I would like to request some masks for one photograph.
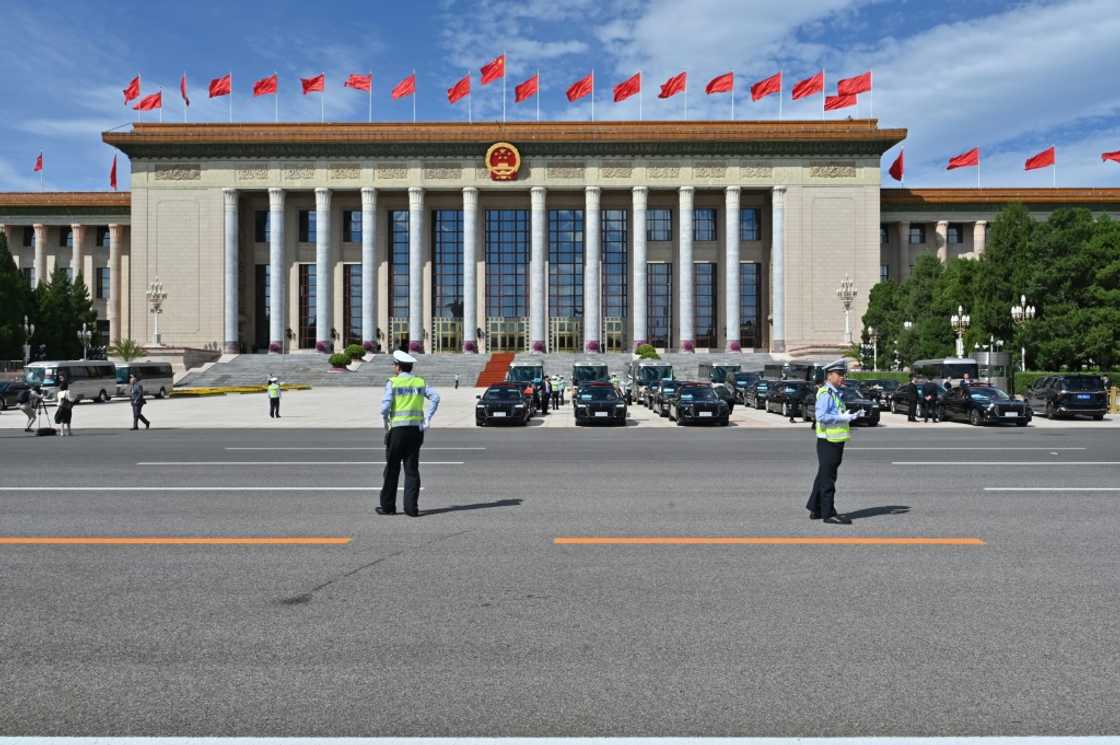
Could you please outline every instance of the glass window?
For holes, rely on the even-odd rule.
[[[963,236],[963,225],[959,223],[951,223],[948,225],[947,236],[947,243],[955,245],[964,243]]]
[[[628,232],[628,211],[624,209],[606,209],[601,211],[602,240],[601,244],[602,294],[602,318],[627,318],[628,260],[627,254]]]
[[[343,243],[360,243],[362,240],[362,215],[361,211],[355,210],[344,210],[342,214],[343,222]]]
[[[257,210],[254,214],[254,239],[256,243],[269,243],[270,239],[270,215],[268,210]]]
[[[583,311],[584,235],[584,211],[580,209],[550,209],[549,216],[549,317],[572,318],[581,318]]]
[[[492,317],[521,318],[527,316],[527,278],[529,259],[529,219],[528,210],[518,209],[486,210],[487,302],[487,314]]]
[[[316,264],[299,264],[299,335],[298,342],[300,348],[315,348],[316,337]]]
[[[362,264],[346,263],[343,267],[343,293],[344,307],[343,311],[344,323],[343,335],[345,345],[362,343],[362,326],[361,322],[362,300]]]
[[[716,222],[716,209],[712,208],[696,208],[694,211],[694,226],[693,235],[695,241],[713,241],[717,240]]]
[[[693,267],[694,271],[694,326],[695,346],[703,348],[717,347],[716,315],[716,264],[712,262],[695,262]]]
[[[102,300],[108,299],[110,290],[109,289],[110,269],[107,267],[101,267],[96,269],[96,288],[95,290],[96,298]]]
[[[30,247],[34,245],[34,230],[33,226],[24,226],[23,231],[23,247]]]
[[[647,320],[649,336],[648,342],[656,347],[667,348],[671,346],[672,296],[672,264],[663,262],[648,262],[647,267]]]
[[[911,225],[909,231],[909,245],[923,245],[926,241],[926,236],[925,225]]]
[[[463,210],[433,210],[433,231],[434,247],[432,282],[432,316],[444,318],[462,318],[464,289],[463,280]]]
[[[755,348],[761,346],[760,324],[761,320],[760,289],[760,264],[756,262],[741,262],[739,266],[739,277],[740,345],[744,348]]]
[[[742,208],[740,212],[740,241],[757,241],[761,240],[760,208]]]
[[[409,210],[394,210],[389,212],[390,228],[390,245],[389,249],[390,271],[390,317],[398,319],[408,319],[409,312]]]
[[[880,245],[887,245],[889,242],[889,234],[887,226],[881,223],[879,230],[880,240]]]
[[[108,226],[98,226],[96,229],[96,246],[101,247],[108,248],[110,243],[110,231]]]
[[[59,230],[59,235],[58,246],[72,248],[73,246],[73,229],[69,226],[62,226]]]
[[[885,264],[880,264],[880,281],[884,282],[889,280],[889,265]]]
[[[653,209],[647,209],[646,218],[647,241],[670,241],[673,239],[672,232],[672,212],[670,209],[658,208]]]
[[[316,240],[316,225],[317,213],[313,210],[299,210],[299,233],[298,240],[302,243],[314,243]]]

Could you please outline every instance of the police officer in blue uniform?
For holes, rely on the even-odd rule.
[[[862,416],[862,411],[848,412],[839,391],[846,374],[846,364],[844,360],[839,360],[825,367],[826,383],[818,389],[815,408],[816,430],[816,447],[818,463],[818,470],[807,505],[811,519],[822,519],[825,523],[846,525],[852,522],[850,518],[836,512],[834,502],[838,470],[842,460],[844,445],[849,438],[850,422]]]
[[[379,505],[375,510],[378,515],[396,515],[396,495],[402,462],[405,472],[403,503],[405,515],[419,517],[418,502],[420,487],[419,458],[425,432],[440,403],[440,395],[428,387],[423,378],[412,374],[413,366],[417,360],[406,352],[396,351],[393,355],[396,374],[387,381],[380,410],[388,430],[385,437],[386,459]],[[424,407],[425,399],[431,404],[426,414]]]

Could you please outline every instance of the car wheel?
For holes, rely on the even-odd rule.
[[[1097,421],[1102,421],[1104,418],[1104,414],[1093,414],[1093,419]]]
[[[8,407],[7,404],[6,400],[1,397],[0,398],[0,411],[6,411]]]
[[[892,400],[890,406],[890,410],[892,414],[896,414],[898,413],[897,406],[897,402],[896,402]]]
[[[1016,425],[1020,427],[1024,427],[1028,425],[1029,421],[1024,419],[1025,420],[1020,420],[1016,422]]]
[[[1046,415],[1048,419],[1055,420],[1059,418],[1058,414],[1054,407],[1052,402],[1049,402],[1046,407]]]
[[[730,425],[729,424],[729,418],[725,418],[721,420],[720,425],[725,427]]]
[[[978,426],[982,424],[981,416],[979,411],[973,409],[969,415],[969,420],[970,424],[974,426]]]
[[[481,427],[485,426],[485,421],[476,419],[476,426]]]
[[[783,403],[782,408],[782,416],[785,417],[789,417],[789,408],[788,404]]]
[[[157,395],[157,398],[162,399],[166,398],[167,395],[165,387],[161,387]]]
[[[97,400],[102,403],[106,403],[111,399],[105,390],[101,390],[98,395]]]
[[[683,426],[685,422],[678,416],[675,421],[677,426]]]

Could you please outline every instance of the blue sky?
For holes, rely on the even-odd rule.
[[[375,121],[410,121],[411,104],[389,99],[389,89],[415,67],[418,78],[417,113],[420,120],[466,121],[466,104],[448,105],[445,91],[469,70],[474,74],[474,120],[500,117],[500,85],[478,86],[478,67],[502,51],[508,52],[508,117],[534,119],[533,101],[512,105],[513,85],[540,70],[542,119],[589,118],[587,100],[571,106],[562,95],[569,84],[595,68],[598,119],[637,119],[638,99],[610,104],[609,87],[640,70],[643,74],[643,112],[646,119],[680,119],[683,99],[656,100],[657,85],[681,70],[689,71],[689,118],[728,118],[728,96],[702,96],[705,81],[732,68],[736,74],[736,119],[777,119],[776,97],[750,103],[748,85],[781,69],[786,80],[784,118],[820,118],[820,97],[791,102],[791,83],[825,68],[830,89],[838,78],[874,69],[874,114],[884,127],[908,127],[906,186],[975,186],[975,170],[944,171],[946,158],[975,146],[982,147],[984,186],[1050,186],[1049,171],[1023,172],[1023,160],[1053,143],[1058,147],[1058,186],[1120,186],[1120,164],[1100,162],[1100,152],[1120,149],[1120,19],[1115,0],[1060,2],[806,0],[431,0],[410,3],[328,0],[321,2],[21,2],[8,0],[1,11],[6,31],[0,44],[0,97],[7,103],[0,143],[0,190],[38,190],[32,162],[40,149],[45,153],[47,189],[106,189],[112,149],[100,142],[100,131],[134,122],[137,114],[121,106],[121,90],[136,72],[142,74],[145,93],[164,88],[165,121],[182,121],[183,111],[176,87],[184,70],[190,81],[190,121],[227,121],[227,100],[206,97],[207,81],[232,70],[234,121],[272,121],[273,99],[250,97],[254,79],[280,73],[280,118],[285,121],[318,121],[319,97],[299,95],[298,77],[327,73],[326,114],[328,121],[365,121],[367,96],[340,86],[349,72],[373,71]],[[829,115],[833,118],[870,115],[869,101]],[[129,188],[127,159],[120,158],[121,189]]]

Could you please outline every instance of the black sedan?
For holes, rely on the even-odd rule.
[[[768,393],[771,386],[777,385],[780,381],[765,379],[760,379],[747,388],[744,393],[744,405],[757,409],[765,409],[765,404]]]
[[[28,389],[28,385],[23,381],[0,381],[0,410],[4,410],[18,406],[18,399],[21,393]]]
[[[804,402],[807,396],[816,390],[816,386],[806,381],[785,380],[773,385],[769,391],[765,403],[766,412],[778,413],[786,417],[804,416],[802,411]]]
[[[531,397],[525,394],[523,383],[500,383],[491,386],[479,397],[476,406],[476,426],[484,426],[496,424],[506,424],[527,425],[532,415],[533,408]]]
[[[718,397],[710,384],[698,383],[682,384],[670,402],[669,419],[676,422],[679,426],[692,423],[707,423],[725,426],[729,425],[729,409],[726,403]]]
[[[864,413],[861,417],[852,421],[853,425],[877,426],[880,422],[881,408],[877,401],[869,397],[865,391],[858,385],[848,383],[840,387],[840,395],[848,411],[863,411]],[[803,403],[804,416],[807,422],[815,422],[816,387],[806,396]]]
[[[1021,426],[1026,426],[1032,418],[1032,411],[1026,402],[1010,398],[1004,391],[993,387],[976,386],[957,388],[947,392],[940,403],[941,420],[950,420],[967,421],[973,425],[1011,423]]]
[[[915,412],[915,416],[922,415],[921,408],[926,405],[925,398],[930,396],[934,406],[939,406],[946,393],[943,387],[929,382],[917,384],[919,399],[918,404],[919,410]],[[889,403],[890,412],[898,414],[908,414],[914,401],[907,385],[902,385],[890,396]]]
[[[746,405],[746,392],[761,378],[761,374],[757,372],[741,372],[734,373],[734,379],[735,399],[740,403]]]
[[[680,385],[679,381],[673,380],[664,380],[651,392],[652,402],[650,408],[657,412],[659,416],[666,417],[669,413],[669,405],[672,398],[676,393]]]
[[[881,408],[889,408],[892,395],[903,385],[899,381],[888,379],[867,379],[869,380],[851,381],[857,384],[861,389],[864,396],[879,403]]]
[[[1029,387],[1024,397],[1033,410],[1051,419],[1080,415],[1091,416],[1097,420],[1102,420],[1107,411],[1108,399],[1103,379],[1096,375],[1056,375],[1041,378]]]
[[[573,400],[576,426],[597,423],[620,425],[626,425],[627,407],[625,399],[611,383],[588,383],[578,389]]]

